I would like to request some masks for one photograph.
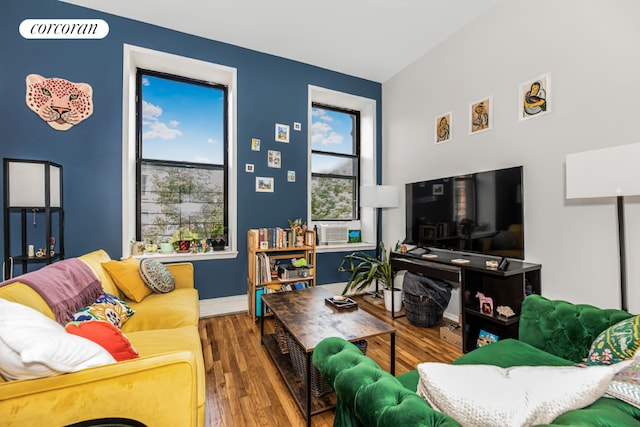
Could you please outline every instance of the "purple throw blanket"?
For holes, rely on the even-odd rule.
[[[47,303],[53,312],[57,322],[64,326],[70,319],[71,315],[88,305],[92,304],[103,292],[101,283],[90,268],[83,262],[76,258],[71,258],[48,265],[43,268],[0,283],[0,287],[16,282],[22,282],[36,291]]]

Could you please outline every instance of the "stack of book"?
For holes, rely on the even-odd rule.
[[[258,228],[258,248],[263,249],[282,248],[293,247],[295,243],[295,233],[290,229],[286,229],[278,227],[273,228]]]

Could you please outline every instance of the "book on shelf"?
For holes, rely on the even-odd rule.
[[[256,289],[255,293],[256,295],[255,307],[256,309],[256,316],[260,317],[262,314],[261,308],[262,310],[261,294],[267,294],[281,292],[286,292],[299,290],[309,288],[310,284],[308,282],[304,282],[295,282],[278,285],[266,285]],[[267,314],[271,311],[267,306],[264,313]]]
[[[294,247],[295,240],[295,236],[292,230],[279,227],[273,228],[258,228],[258,238],[257,247],[262,250],[269,249],[277,249]]]

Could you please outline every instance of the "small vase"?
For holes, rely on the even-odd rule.
[[[296,247],[300,247],[304,246],[304,236],[302,235],[297,235],[296,237],[296,241],[295,245]]]
[[[394,287],[393,294],[394,292],[393,299],[393,312],[397,312],[401,310],[403,305],[402,296],[402,290]],[[384,295],[385,309],[388,311],[392,311],[392,291],[384,289]]]

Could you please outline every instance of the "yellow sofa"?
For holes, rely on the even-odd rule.
[[[136,312],[121,328],[139,354],[138,358],[52,377],[26,380],[6,381],[0,375],[0,425],[5,426],[65,426],[87,420],[106,418],[121,418],[135,420],[150,427],[203,426],[205,417],[205,385],[203,356],[198,328],[199,313],[198,294],[194,287],[193,266],[189,263],[166,264],[175,278],[176,290],[165,294],[152,293],[140,302],[129,301],[119,290],[101,264],[111,259],[103,249],[78,257],[91,268],[101,282],[104,291],[124,300]],[[20,281],[0,288],[0,298],[27,305],[54,319],[54,314],[38,293]]]

